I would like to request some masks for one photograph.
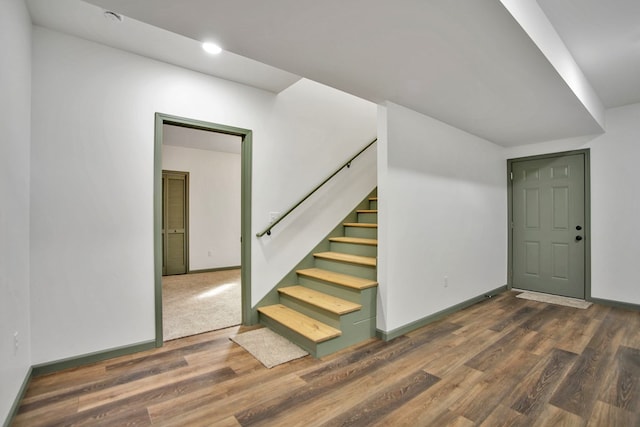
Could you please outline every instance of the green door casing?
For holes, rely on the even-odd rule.
[[[585,299],[585,206],[585,163],[584,154],[573,154],[559,157],[530,160],[516,161],[511,162],[512,184],[513,287],[521,289]]]
[[[185,172],[171,172],[163,171],[162,177],[163,197],[163,219],[162,223],[163,249],[163,275],[170,275],[183,274],[187,273],[187,188],[187,177],[189,175]]]

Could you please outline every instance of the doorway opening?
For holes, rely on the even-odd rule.
[[[507,160],[509,225],[508,230],[508,279],[509,287],[526,290],[582,299],[590,299],[590,222],[589,149]]]
[[[184,183],[191,193],[183,210],[174,208],[193,218],[188,222],[192,237],[188,239],[188,229],[184,230],[185,240],[173,239],[176,246],[184,248],[184,253],[178,253],[185,262],[184,274],[180,269],[171,270],[178,275],[166,276],[177,283],[186,278],[192,283],[210,280],[219,271],[223,281],[232,281],[229,276],[239,276],[241,323],[252,324],[250,285],[251,181],[251,154],[252,134],[251,130],[157,113],[155,119],[154,202],[154,230],[156,347],[160,347],[165,340],[163,318],[163,273],[168,273],[166,261],[166,240],[169,236],[162,231],[171,231],[171,226],[166,225],[166,205],[162,201],[168,190],[162,171],[177,170],[189,172]],[[234,221],[239,221],[239,236],[238,227],[219,224],[227,220],[221,206],[216,207],[214,200],[208,195],[216,184],[224,194],[231,196],[231,190],[225,187],[225,182],[216,182],[215,173],[225,173],[224,166],[214,169],[214,165],[203,165],[203,160],[193,155],[194,149],[207,150],[221,158],[230,151],[236,151],[235,158],[239,157],[240,175],[239,216],[236,208]],[[225,286],[200,293],[203,299],[212,298],[224,291]],[[194,202],[198,198],[197,208],[192,207],[190,215],[188,205]],[[173,186],[176,191],[183,188],[177,180]],[[194,168],[199,170],[197,175],[187,169]],[[225,181],[224,175],[219,175],[218,181]],[[179,238],[181,229],[174,227]],[[222,229],[216,229],[216,225],[222,225]],[[208,157],[207,152],[199,157]],[[175,167],[181,164],[189,167]],[[230,282],[221,284],[231,286]]]

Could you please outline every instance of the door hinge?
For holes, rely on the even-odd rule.
[[[510,225],[513,230],[514,227],[514,222],[511,222]]]

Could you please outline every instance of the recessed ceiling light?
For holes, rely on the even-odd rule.
[[[203,49],[207,52],[211,54],[218,54],[222,52],[222,48],[216,44],[208,42],[206,42],[202,44]]]
[[[123,21],[123,16],[115,12],[111,11],[104,11],[103,16],[107,19],[113,22],[114,22],[118,23]]]

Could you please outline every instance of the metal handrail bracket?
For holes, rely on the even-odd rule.
[[[276,218],[267,228],[256,234],[258,238],[265,235],[270,235],[273,228],[305,201],[341,171],[345,168],[350,168],[352,161],[354,160],[375,143],[377,142],[377,138],[368,144],[336,170],[322,182],[318,185],[283,214]]]

